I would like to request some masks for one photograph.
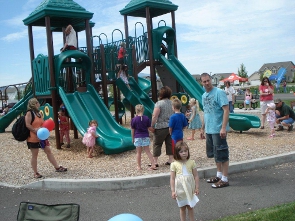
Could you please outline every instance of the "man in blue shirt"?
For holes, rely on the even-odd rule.
[[[204,135],[204,128],[206,133],[206,152],[208,158],[214,158],[216,163],[217,169],[217,175],[207,180],[208,183],[213,183],[212,186],[214,188],[220,188],[224,187],[229,186],[228,178],[229,158],[229,152],[227,143],[226,138],[229,127],[228,121],[229,119],[229,111],[228,100],[225,91],[217,88],[212,85],[212,79],[208,73],[203,73],[201,76],[201,82],[204,86],[205,92],[202,96],[202,100],[204,112],[204,123],[201,129],[201,134]]]

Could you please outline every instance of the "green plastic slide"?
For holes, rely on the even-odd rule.
[[[166,68],[167,68],[177,81],[185,90],[190,96],[196,98],[199,102],[201,110],[203,109],[202,100],[202,95],[204,91],[202,87],[191,75],[187,70],[179,61],[175,56],[171,55],[170,54],[169,59],[160,54],[160,60]],[[260,128],[260,121],[259,117],[251,115],[235,114],[230,114],[229,119],[229,125],[233,130],[242,131],[246,131],[252,128]]]
[[[140,88],[140,89],[146,93],[148,93],[150,91],[151,87],[151,82],[148,80],[144,78],[140,77],[138,77],[138,85]]]
[[[88,84],[86,92],[77,92],[66,94],[63,89],[64,88],[59,87],[59,93],[65,105],[72,120],[80,134],[84,135],[87,130],[89,121],[95,119],[98,123],[97,133],[99,136],[96,141],[103,149],[105,154],[116,154],[130,150],[135,149],[135,148],[132,142],[131,133],[130,129],[127,129],[121,126],[116,122],[111,114],[105,105],[103,101],[95,90],[92,85]]]
[[[0,133],[4,133],[6,128],[12,123],[14,119],[18,117],[21,113],[26,112],[27,108],[27,104],[29,100],[30,99],[34,96],[33,95],[32,91],[29,91],[25,96],[10,109],[8,113],[1,118],[0,119]]]
[[[120,77],[116,80],[116,84],[121,91],[125,97],[125,99],[129,101],[131,105],[135,107],[138,104],[142,104],[144,107],[145,108],[144,115],[149,116],[147,117],[151,118],[153,111],[154,107],[154,103],[144,91],[142,90],[133,77],[129,77],[128,79],[131,90],[128,87],[123,81]]]

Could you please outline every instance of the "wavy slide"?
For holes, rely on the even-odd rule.
[[[146,93],[148,93],[150,91],[151,87],[151,82],[148,80],[144,78],[140,77],[138,77],[138,85],[141,89],[142,90]]]
[[[190,96],[195,98],[199,101],[201,109],[203,109],[202,100],[202,95],[204,92],[203,88],[200,85],[191,75],[175,56],[171,55],[170,54],[169,59],[160,54],[160,60],[163,64],[175,78],[181,85]],[[251,115],[235,114],[230,114],[229,119],[229,125],[233,130],[242,131],[246,131],[252,128],[260,128],[260,121],[259,117]]]
[[[4,133],[6,128],[10,125],[13,120],[22,113],[26,111],[27,109],[27,104],[29,100],[30,99],[34,96],[33,95],[32,91],[29,91],[25,96],[10,109],[8,113],[1,118],[0,119],[0,133]]]
[[[116,154],[130,150],[135,149],[135,148],[132,142],[131,134],[130,130],[120,126],[114,119],[102,100],[95,90],[92,85],[87,85],[87,92],[77,92],[66,94],[63,89],[59,86],[59,93],[65,105],[72,120],[80,134],[84,135],[87,130],[88,126],[88,122],[93,119],[97,120],[98,124],[97,133],[99,136],[96,141],[103,149],[105,154]]]
[[[149,97],[141,88],[137,83],[133,77],[129,77],[128,82],[129,80],[129,84],[132,90],[130,90],[120,77],[116,80],[116,84],[121,91],[125,97],[131,104],[131,105],[135,107],[138,104],[142,104],[144,107],[145,108],[144,115],[148,116],[150,119],[152,116],[152,115],[154,107],[154,103]]]

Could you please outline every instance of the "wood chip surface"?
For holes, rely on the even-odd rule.
[[[136,151],[134,150],[119,154],[109,155],[104,154],[101,147],[96,146],[93,158],[87,158],[85,146],[82,143],[82,138],[80,134],[78,139],[73,139],[73,131],[70,132],[71,142],[71,148],[66,148],[65,144],[61,150],[56,149],[55,142],[54,131],[51,131],[49,139],[52,151],[59,164],[68,168],[68,172],[58,174],[47,159],[46,154],[41,150],[39,151],[38,162],[38,170],[45,178],[70,179],[85,179],[116,178],[131,177],[164,173],[169,173],[169,166],[164,165],[168,158],[165,154],[165,146],[162,147],[162,154],[159,158],[159,169],[156,171],[149,171],[147,165],[150,163],[147,156],[143,150],[142,159],[142,171],[137,171],[136,158]],[[276,132],[275,138],[270,138],[270,129],[266,123],[265,129],[251,129],[242,133],[235,131],[229,131],[227,138],[230,154],[230,162],[238,162],[266,157],[289,152],[295,151],[295,140],[294,131],[288,132],[287,130]],[[34,178],[30,163],[31,157],[31,152],[27,147],[26,142],[19,142],[14,140],[11,131],[12,124],[7,128],[5,133],[0,133],[0,140],[1,152],[0,165],[1,169],[0,176],[0,182],[10,185],[20,186],[41,180]],[[202,168],[216,165],[214,160],[206,158],[205,147],[205,140],[199,140],[200,131],[196,131],[195,140],[191,141],[185,139],[191,135],[191,130],[186,129],[184,132],[184,139],[188,144],[190,148],[191,159],[193,159],[197,162],[198,168]],[[123,126],[130,129],[130,112],[127,112],[126,122],[123,116]],[[259,112],[253,114],[260,116]]]

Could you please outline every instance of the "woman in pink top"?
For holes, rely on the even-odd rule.
[[[263,77],[261,84],[259,87],[260,97],[260,106],[262,115],[261,124],[261,129],[264,129],[265,122],[266,120],[266,116],[265,112],[268,106],[267,105],[271,103],[273,103],[273,98],[274,88],[273,86],[267,77]]]

